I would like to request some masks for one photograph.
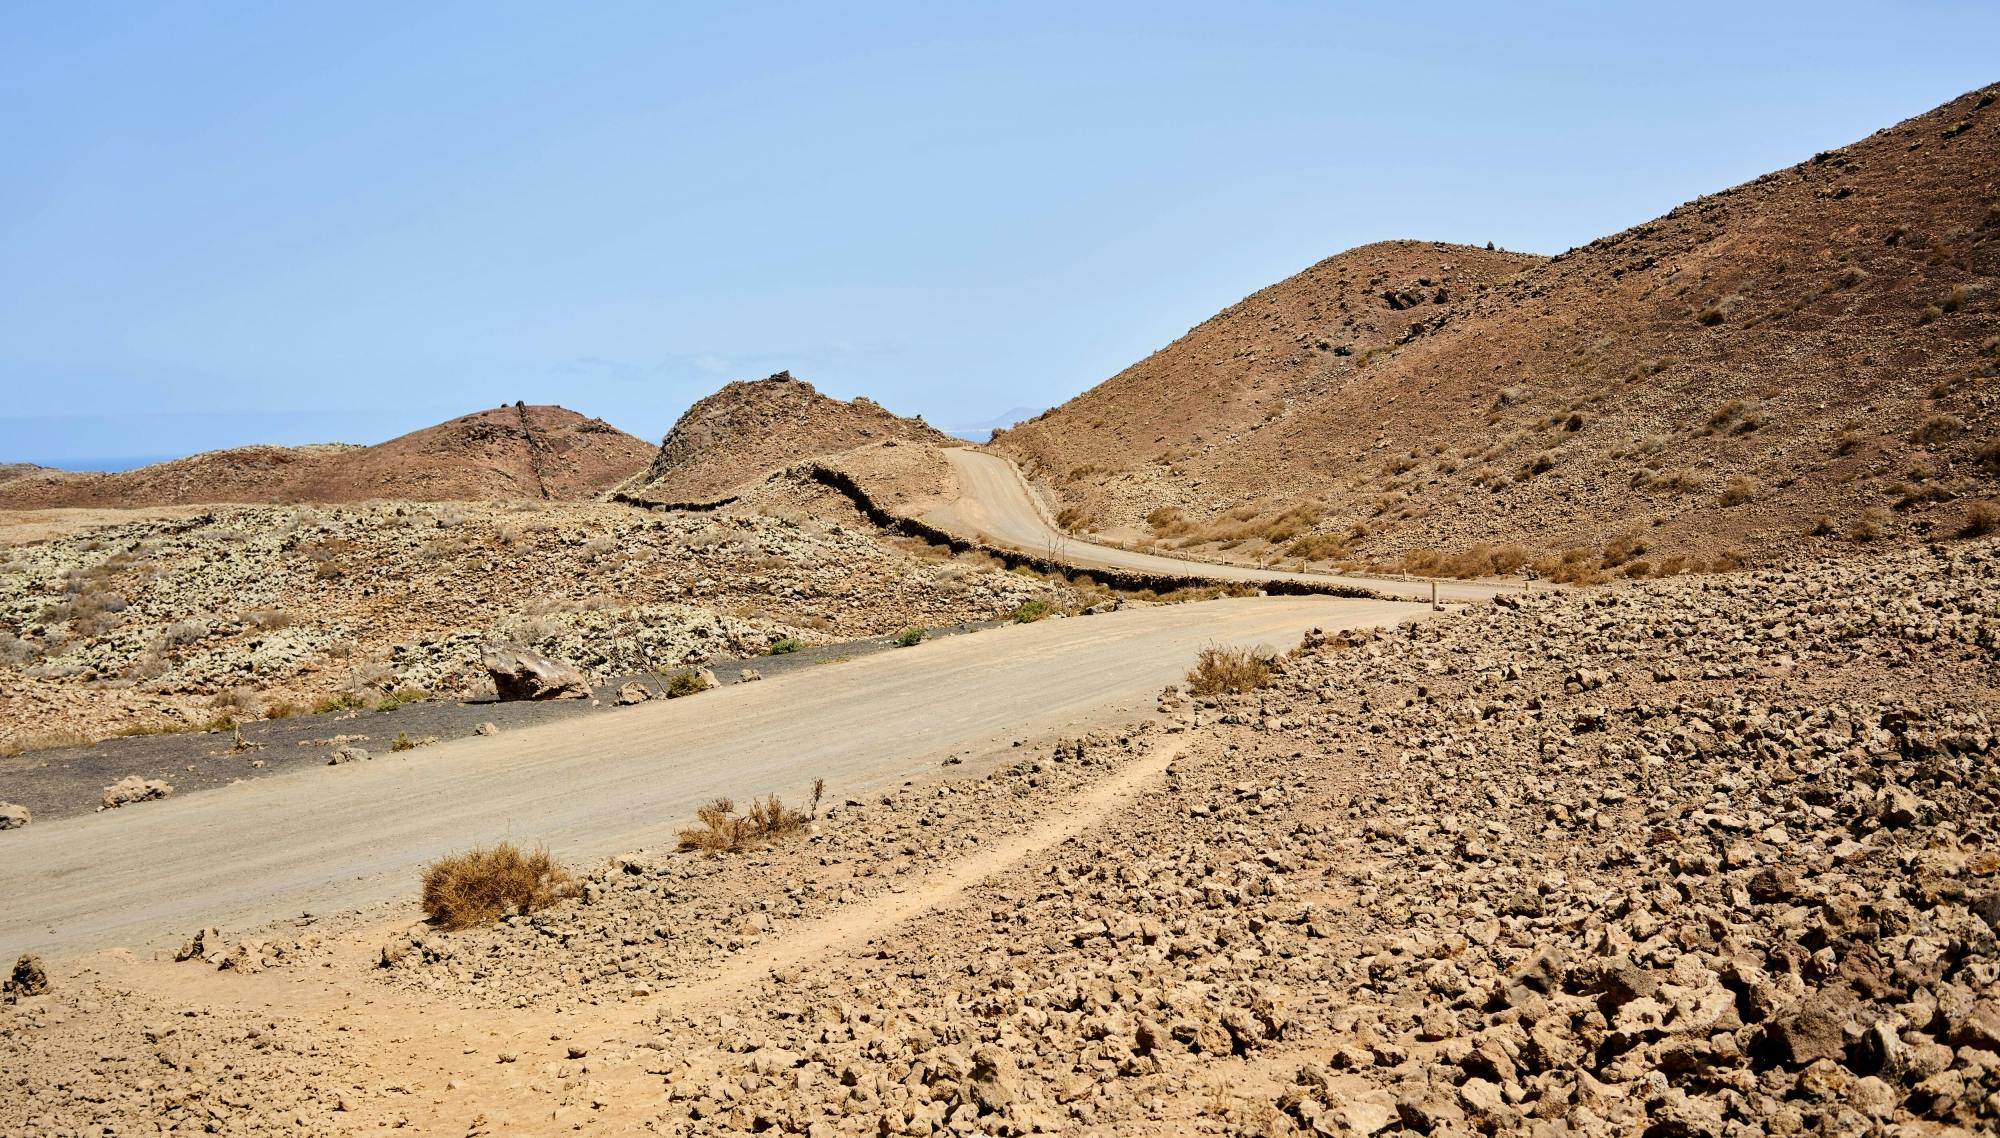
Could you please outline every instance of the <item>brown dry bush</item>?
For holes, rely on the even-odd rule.
[[[1631,478],[1632,488],[1643,491],[1660,490],[1676,493],[1688,493],[1701,489],[1703,480],[1690,469],[1684,468],[1662,471],[1643,468],[1634,472]]]
[[[1735,475],[1730,478],[1717,498],[1718,504],[1725,507],[1741,505],[1755,500],[1759,491],[1757,483],[1743,475]]]
[[[1644,534],[1635,529],[1624,532],[1607,543],[1602,554],[1602,567],[1607,569],[1620,566],[1647,552],[1647,545]]]
[[[1161,506],[1148,513],[1145,520],[1155,534],[1161,537],[1173,537],[1182,535],[1192,531],[1194,527],[1186,518],[1179,508],[1171,506]]]
[[[1208,646],[1201,650],[1195,666],[1185,677],[1190,691],[1198,697],[1213,697],[1224,693],[1239,694],[1265,687],[1272,677],[1271,657],[1267,650]]]
[[[441,859],[424,868],[421,903],[428,918],[445,929],[457,929],[492,921],[510,912],[523,913],[546,907],[565,894],[570,877],[543,848],[525,853],[507,841],[494,846],[477,848]]]
[[[1727,433],[1742,434],[1754,432],[1766,424],[1766,415],[1762,408],[1751,402],[1743,399],[1730,399],[1716,409],[1708,419],[1705,434]]]
[[[1544,557],[1533,566],[1538,576],[1560,583],[1588,585],[1602,582],[1605,578],[1599,567],[1601,557],[1582,547],[1573,547],[1563,551],[1559,556]]]
[[[1887,509],[1879,506],[1867,508],[1852,525],[1848,534],[1850,540],[1861,543],[1872,542],[1882,537],[1893,523],[1893,518]]]
[[[1977,537],[2000,531],[2000,507],[1991,502],[1979,501],[1971,504],[1967,510],[1959,532],[1963,537]]]
[[[2000,475],[2000,438],[1996,438],[1982,445],[1975,453],[1975,458],[1990,472],[1996,475]]]
[[[1309,561],[1331,561],[1344,557],[1347,551],[1345,542],[1338,535],[1326,534],[1309,534],[1293,541],[1285,550],[1287,556]]]
[[[1417,575],[1467,579],[1490,576],[1503,576],[1517,572],[1532,559],[1532,552],[1524,546],[1511,544],[1495,547],[1485,542],[1478,542],[1458,553],[1445,554],[1433,549],[1418,549],[1407,552],[1391,566],[1393,570]]]
[[[1918,445],[1931,446],[1945,442],[1965,430],[1966,426],[1965,421],[1951,414],[1935,414],[1928,417],[1913,430],[1911,440]]]
[[[779,797],[774,794],[753,801],[748,812],[738,815],[733,799],[718,799],[696,810],[697,825],[678,831],[678,847],[682,850],[698,850],[713,853],[730,853],[763,846],[803,833],[809,821],[807,813],[785,807]],[[823,782],[816,785],[816,796],[823,787]]]

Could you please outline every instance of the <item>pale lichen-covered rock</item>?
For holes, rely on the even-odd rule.
[[[519,645],[494,642],[482,646],[479,658],[494,682],[497,694],[504,700],[588,699],[591,693],[588,679],[578,668]]]
[[[164,781],[156,779],[146,779],[138,775],[131,775],[105,788],[101,800],[101,809],[112,809],[135,803],[170,797],[173,793],[173,787]]]

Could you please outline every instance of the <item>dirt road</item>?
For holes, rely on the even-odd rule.
[[[1169,557],[1083,541],[1059,531],[1012,462],[1000,456],[962,447],[942,451],[958,476],[961,495],[959,501],[926,514],[924,520],[949,531],[1038,554],[1081,567],[1107,567],[1152,573],[1199,576],[1221,581],[1269,581],[1274,579],[1365,587],[1386,595],[1428,600],[1432,594],[1430,580],[1336,574],[1295,573]],[[1518,587],[1440,580],[1436,592],[1441,601],[1475,601]]]
[[[1404,603],[1303,597],[1231,600],[1141,609],[992,630],[620,712],[458,741],[30,827],[0,842],[0,958],[27,950],[53,954],[179,938],[205,923],[241,928],[307,911],[324,913],[411,894],[420,865],[448,851],[504,838],[546,845],[564,859],[586,859],[671,840],[672,831],[704,800],[777,791],[796,801],[817,776],[839,797],[936,770],[945,758],[1005,752],[1011,745],[1129,717],[1185,672],[1198,648],[1210,642],[1291,645],[1305,630],[1391,623],[1429,610]]]

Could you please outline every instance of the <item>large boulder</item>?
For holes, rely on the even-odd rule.
[[[105,788],[101,800],[101,809],[111,809],[134,803],[166,798],[173,794],[173,787],[164,781],[156,779],[146,779],[138,775],[130,775]]]
[[[494,642],[481,646],[481,662],[491,676],[499,697],[504,700],[588,699],[591,694],[588,678],[577,668],[519,645]]]

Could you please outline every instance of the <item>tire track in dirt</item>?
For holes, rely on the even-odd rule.
[[[397,1088],[394,1097],[356,1095],[349,1106],[358,1128],[406,1124],[428,1134],[492,1125],[497,1133],[562,1129],[579,1096],[589,1098],[588,1117],[601,1127],[637,1127],[658,1112],[664,1092],[663,1072],[647,1062],[645,1043],[667,1019],[688,1017],[745,996],[780,969],[839,961],[913,919],[947,908],[986,881],[1097,827],[1161,778],[1186,745],[1179,736],[1167,738],[1059,805],[1040,822],[936,867],[911,887],[890,890],[790,927],[725,958],[718,969],[653,997],[568,1011],[540,1009],[472,1009],[375,985],[365,979],[380,942],[408,922],[366,925],[341,935],[330,975],[276,970],[249,976],[137,961],[118,953],[99,960],[106,978],[169,1007],[194,1003],[324,1022],[324,1037],[344,1040],[351,1050],[354,1084]]]

